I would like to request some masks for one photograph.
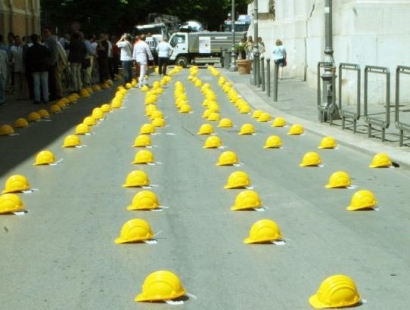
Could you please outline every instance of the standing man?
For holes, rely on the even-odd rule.
[[[138,87],[142,87],[143,85],[147,85],[145,76],[147,71],[148,65],[148,60],[152,61],[154,59],[149,46],[145,41],[146,37],[145,35],[141,35],[139,41],[135,44],[133,54],[133,59],[139,64],[140,68],[140,74],[138,82]]]
[[[14,80],[14,86],[15,96],[17,100],[22,100],[26,99],[27,95],[27,85],[24,71],[23,54],[23,45],[20,36],[16,35],[14,38],[14,43],[10,49]]]
[[[9,59],[7,51],[3,49],[0,49],[0,106],[4,105],[6,103],[5,92],[5,85],[7,76]]]
[[[169,44],[167,39],[164,38],[161,42],[157,45],[156,50],[158,54],[158,58],[159,74],[162,75],[166,75],[167,67],[170,55],[171,55],[173,50],[171,45]]]
[[[39,36],[36,34],[31,35],[32,46],[28,48],[27,54],[26,69],[33,75],[34,87],[34,104],[40,104],[41,96],[40,90],[42,94],[45,104],[49,102],[48,76],[48,72],[50,55],[50,49],[40,44],[39,40]]]
[[[120,53],[120,59],[122,63],[123,70],[124,76],[124,84],[129,83],[131,83],[132,79],[132,71],[133,63],[132,52],[133,48],[131,42],[131,36],[128,34],[123,34],[119,41],[115,45],[121,50]]]
[[[99,83],[103,83],[109,79],[108,58],[109,49],[109,45],[107,41],[107,37],[104,33],[100,35],[100,40],[98,41],[98,45],[96,49],[97,51],[99,74]]]
[[[80,92],[82,88],[82,82],[81,75],[82,65],[87,54],[87,50],[84,42],[81,38],[79,32],[74,32],[71,37],[71,40],[68,46],[69,54],[68,59],[70,63],[71,68],[72,84],[74,92]]]
[[[58,66],[58,52],[57,41],[53,35],[51,27],[47,26],[43,28],[44,41],[45,45],[49,50],[48,71],[49,95],[49,100],[52,102],[62,98],[62,89],[57,85],[61,85],[58,80],[57,64]]]

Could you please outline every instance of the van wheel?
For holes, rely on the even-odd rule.
[[[188,59],[186,58],[187,57],[181,56],[177,58],[176,61],[176,65],[180,66],[184,68],[186,68],[188,65]]]

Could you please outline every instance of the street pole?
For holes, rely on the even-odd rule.
[[[258,38],[258,0],[254,0],[254,20],[253,18],[254,24],[254,36],[253,57],[253,63],[254,81],[254,85],[258,86],[260,85],[259,64],[259,59]]]
[[[322,103],[322,110],[319,114],[319,121],[324,122],[328,121],[329,116],[333,119],[340,119],[339,111],[336,105],[335,82],[335,73],[336,69],[334,64],[333,53],[333,42],[332,38],[333,34],[332,25],[332,0],[325,0],[325,41],[324,60],[323,64],[324,70],[323,74],[321,76],[323,82]]]
[[[231,15],[231,23],[232,39],[231,58],[230,71],[237,71],[238,69],[236,63],[235,44],[235,0],[232,0]]]

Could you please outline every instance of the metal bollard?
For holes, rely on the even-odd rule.
[[[265,91],[265,74],[264,61],[264,57],[261,57],[261,63],[260,61],[261,66],[259,67],[261,67],[260,74],[262,78],[262,83],[261,85],[262,91]]]
[[[267,85],[267,96],[270,97],[271,95],[271,83],[270,79],[271,81],[270,74],[270,58],[267,58],[267,83],[266,81]]]
[[[277,102],[278,98],[278,78],[279,66],[275,61],[274,68],[274,77],[273,94],[273,101],[276,102]]]

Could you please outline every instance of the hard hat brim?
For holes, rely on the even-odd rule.
[[[318,298],[317,294],[313,295],[309,298],[309,303],[310,303],[312,307],[320,309],[329,308],[331,307],[331,305],[321,302]]]
[[[142,302],[147,301],[145,302],[154,301],[164,301],[171,300],[184,296],[186,293],[186,289],[182,287],[181,292],[177,293],[171,298],[163,298],[159,297],[155,298],[150,298],[146,297],[143,293],[138,294],[135,298],[134,300],[138,302]]]
[[[350,205],[351,206],[346,207],[346,210],[351,211],[368,210],[375,209],[373,208],[377,205],[371,206],[362,206],[358,207]]]

